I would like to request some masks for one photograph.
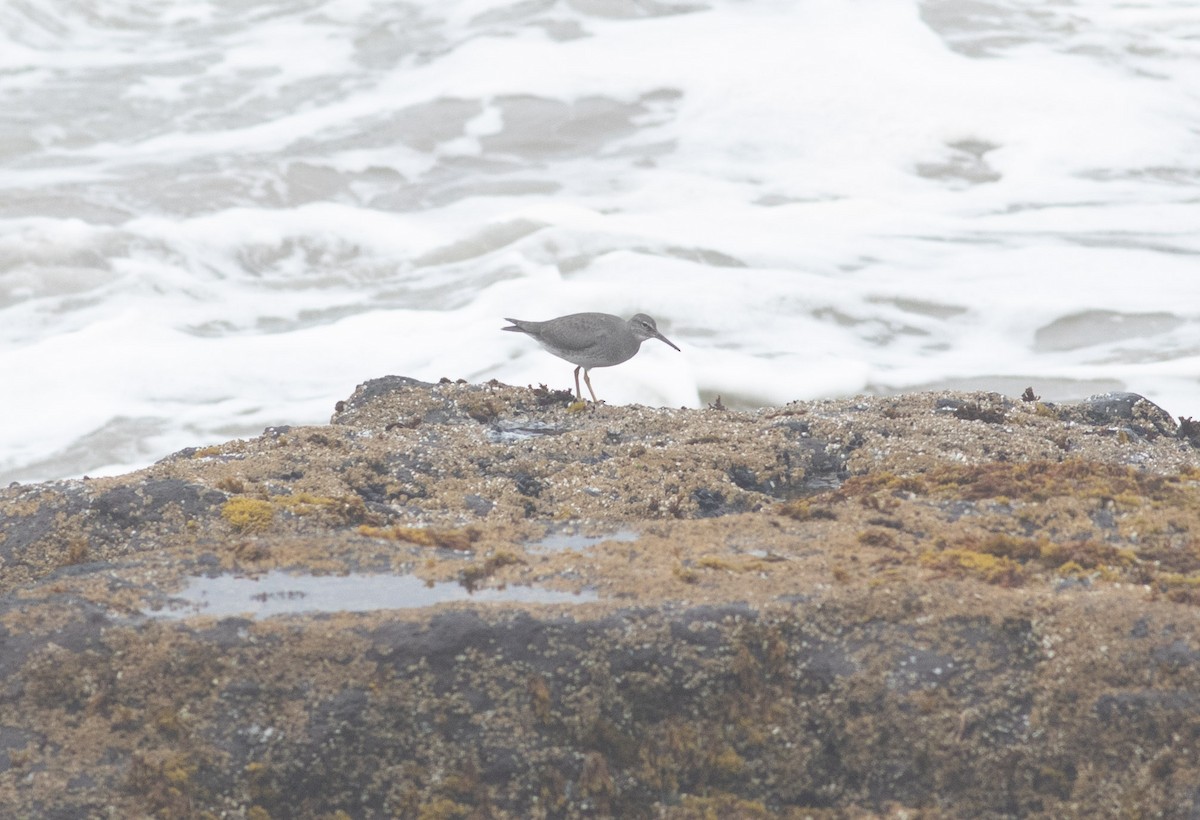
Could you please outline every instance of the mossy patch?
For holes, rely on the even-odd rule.
[[[244,533],[262,532],[270,527],[274,517],[275,507],[268,501],[260,499],[239,496],[229,500],[222,506],[221,517],[237,530]]]
[[[498,550],[481,562],[470,565],[460,573],[459,582],[469,590],[474,590],[481,582],[495,574],[500,568],[516,564],[524,563],[524,559],[512,551],[506,550]]]
[[[244,533],[260,533],[269,529],[275,521],[278,511],[297,517],[318,516],[339,524],[355,523],[369,517],[364,503],[360,497],[351,495],[340,497],[322,496],[304,492],[294,494],[270,496],[264,499],[248,496],[236,496],[222,504],[221,517],[238,531]]]
[[[294,515],[301,516],[322,516],[340,524],[351,524],[366,520],[371,518],[361,497],[356,495],[326,496],[303,492],[289,495],[275,495],[270,497],[270,501]]]
[[[1012,559],[967,549],[954,548],[938,552],[930,551],[921,554],[920,560],[923,565],[935,569],[974,576],[992,584],[1011,587],[1023,585],[1025,578],[1025,573],[1022,565]]]
[[[774,509],[777,513],[797,521],[824,520],[836,520],[837,516],[835,512],[827,506],[820,505],[804,499],[797,499],[780,504]]]
[[[1182,482],[1187,476],[1166,476],[1149,473],[1125,465],[1101,463],[1076,459],[1060,461],[996,462],[972,466],[938,465],[923,476],[928,492],[946,494],[969,500],[1001,498],[1029,501],[1042,501],[1055,497],[1104,499],[1132,502],[1145,498],[1163,501],[1176,499]]]
[[[417,816],[417,820],[464,820],[474,815],[474,810],[471,806],[463,804],[446,797],[439,797],[420,807]]]
[[[745,799],[729,793],[715,791],[705,796],[687,795],[675,806],[665,807],[659,816],[665,820],[725,820],[725,818],[740,818],[740,820],[770,820],[774,818],[802,818],[809,819],[841,817],[846,816],[836,812],[820,810],[818,814],[793,808],[785,813],[768,809],[762,801]]]
[[[841,517],[887,527],[864,527],[857,536],[859,546],[890,549],[892,563],[905,564],[915,559],[921,566],[1002,585],[1020,585],[1039,578],[1047,582],[1067,576],[1142,584],[1153,583],[1160,574],[1200,575],[1200,541],[1191,534],[1200,531],[1200,486],[1196,470],[1188,467],[1175,474],[1157,474],[1126,465],[1067,459],[1062,461],[996,462],[973,465],[934,463],[923,471],[902,475],[883,470],[850,478],[840,488],[816,499],[780,505],[775,511],[797,521],[812,520],[807,511],[826,500],[835,507],[856,501],[858,512]],[[1174,599],[1184,601],[1189,596],[1176,590]],[[915,535],[915,540],[898,537],[900,532]],[[1166,585],[1175,590],[1183,588],[1172,582]]]
[[[840,501],[881,492],[927,496],[945,496],[969,500],[1000,499],[1036,502],[1056,497],[1103,498],[1132,503],[1145,498],[1167,503],[1178,501],[1188,482],[1194,482],[1198,479],[1191,470],[1175,476],[1150,473],[1128,466],[1075,459],[1060,461],[1039,460],[1023,462],[996,461],[977,465],[937,464],[923,472],[903,476],[883,470],[849,478],[832,496]],[[1197,499],[1192,493],[1189,498],[1193,502]]]
[[[368,537],[399,541],[425,546],[461,551],[470,551],[481,536],[481,531],[475,527],[454,529],[423,528],[402,526],[382,527],[364,525],[357,528],[358,533]]]
[[[193,807],[201,798],[204,789],[197,776],[204,762],[199,756],[187,751],[134,752],[121,789],[134,796],[157,816],[172,817],[193,815]]]
[[[704,569],[718,570],[736,573],[755,572],[761,572],[769,569],[768,564],[780,560],[778,557],[761,558],[752,556],[737,556],[703,555],[695,559],[694,566]]]
[[[700,575],[694,568],[682,562],[678,562],[672,567],[672,576],[684,584],[696,584],[700,579]]]
[[[1164,594],[1167,599],[1175,603],[1200,604],[1200,574],[1161,573],[1155,579],[1155,585],[1157,590]]]
[[[857,537],[858,542],[866,546],[889,549],[893,549],[897,548],[897,541],[895,535],[891,532],[885,529],[877,528],[870,528],[859,533]]]
[[[492,397],[484,394],[466,396],[458,402],[460,409],[474,420],[486,424],[494,421],[501,416],[505,409],[502,403]]]

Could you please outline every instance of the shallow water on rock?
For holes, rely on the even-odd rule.
[[[575,531],[550,531],[540,540],[526,544],[531,550],[539,552],[554,552],[583,549],[608,541],[629,542],[635,541],[640,537],[637,532],[628,528],[622,528],[612,532],[596,535],[589,535]]]
[[[562,429],[539,421],[524,419],[526,420],[511,421],[501,420],[487,434],[490,441],[497,444],[511,444],[544,436],[561,434]]]
[[[172,596],[167,606],[144,613],[152,617],[180,619],[198,615],[215,616],[243,615],[258,618],[309,612],[358,612],[426,607],[453,601],[490,602],[511,602],[545,604],[590,602],[598,599],[594,592],[569,593],[528,586],[512,586],[501,589],[482,589],[471,592],[457,582],[427,582],[412,575],[352,574],[341,576],[300,575],[274,570],[258,577],[224,575],[192,578],[184,589]]]

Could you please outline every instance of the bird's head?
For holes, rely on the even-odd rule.
[[[657,330],[655,320],[648,315],[639,313],[632,317],[628,323],[631,330],[640,342],[653,338],[660,340],[678,351],[680,349]]]

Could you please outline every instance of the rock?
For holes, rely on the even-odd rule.
[[[361,385],[324,427],[274,427],[255,439],[185,450],[131,475],[0,489],[0,805],[5,816],[576,817],[808,816],[813,813],[935,811],[950,817],[1104,816],[1116,805],[1149,817],[1197,813],[1200,563],[1200,454],[1164,411],[1130,393],[1059,406],[989,394],[939,393],[798,403],[753,412],[576,406],[567,392],[386,377]],[[256,619],[253,598],[192,613],[170,608],[199,580],[283,570],[326,576],[349,589],[339,611],[304,611],[315,602],[283,593],[293,614]],[[365,574],[413,574],[458,600],[356,611],[355,579]]]
[[[1067,415],[1074,413],[1094,425],[1111,425],[1131,434],[1152,440],[1160,436],[1176,436],[1178,426],[1169,413],[1138,394],[1129,392],[1111,392],[1090,397],[1072,407],[1067,408]]]

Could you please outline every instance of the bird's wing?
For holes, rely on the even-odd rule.
[[[593,348],[597,345],[596,327],[593,318],[588,314],[580,314],[561,318],[545,323],[554,327],[545,329],[553,338],[553,346],[563,351],[580,352]]]

